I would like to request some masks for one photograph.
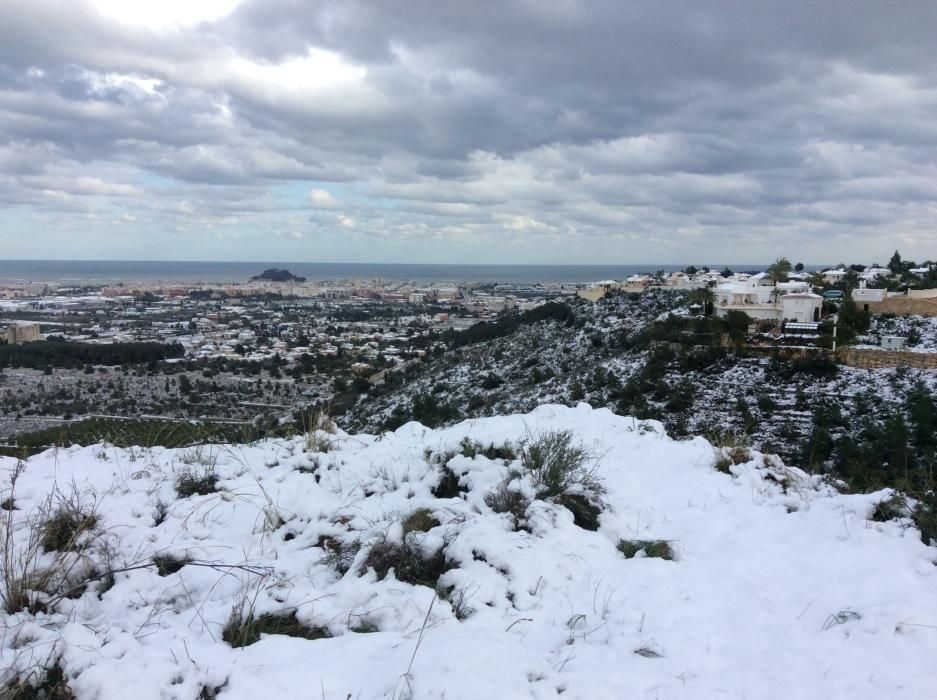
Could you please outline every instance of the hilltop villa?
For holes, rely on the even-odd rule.
[[[808,282],[800,281],[789,281],[776,284],[766,273],[760,273],[744,279],[722,283],[714,289],[715,302],[714,306],[716,315],[723,318],[731,310],[742,311],[752,318],[760,320],[787,320],[799,322],[811,322],[819,320],[823,298],[811,292]]]

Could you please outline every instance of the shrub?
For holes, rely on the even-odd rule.
[[[76,490],[68,497],[57,491],[48,496],[27,518],[25,523],[26,539],[18,542],[15,534],[22,526],[15,521],[15,511],[6,511],[0,519],[0,599],[5,610],[11,614],[24,610],[34,613],[51,610],[64,598],[80,595],[91,581],[106,579],[90,566],[88,557],[77,553],[88,546],[88,538],[98,526],[99,520],[93,509],[83,505]],[[11,479],[11,499],[18,478],[24,467],[20,461],[13,471]]]
[[[517,453],[508,441],[497,447],[493,442],[486,447],[481,443],[466,437],[460,443],[462,455],[470,459],[480,455],[492,460],[502,459],[508,461],[512,461],[517,458]]]
[[[511,443],[507,442],[499,446],[492,444],[483,450],[483,454],[487,459],[494,460],[500,459],[509,462],[517,459],[517,453]]]
[[[464,586],[460,587],[450,586],[445,588],[437,588],[436,592],[439,598],[449,603],[453,610],[453,613],[456,619],[462,621],[469,617],[475,610],[469,606],[467,598],[470,590]]]
[[[461,455],[469,459],[472,459],[482,452],[483,448],[480,442],[475,441],[468,437],[464,437],[460,443],[461,451]]]
[[[773,411],[777,409],[777,403],[769,394],[761,394],[757,399],[758,408],[765,414],[770,415]]]
[[[411,532],[427,532],[441,524],[430,509],[426,508],[419,508],[410,513],[402,522],[403,531],[405,535]]]
[[[586,495],[571,493],[565,493],[555,499],[556,503],[563,506],[572,512],[574,519],[574,524],[584,529],[592,531],[598,530],[599,524],[599,516],[602,511],[601,507],[595,504]]]
[[[63,502],[55,513],[40,525],[41,541],[42,548],[47,552],[52,551],[64,552],[75,551],[80,548],[80,541],[85,533],[93,532],[97,527],[99,520],[97,515],[76,502]]]
[[[219,478],[212,468],[211,467],[198,471],[187,468],[182,471],[178,476],[175,485],[176,491],[180,498],[185,498],[194,495],[208,495],[217,491],[217,483]]]
[[[741,433],[729,428],[717,428],[706,434],[707,440],[715,447],[716,457],[714,464],[715,470],[731,475],[731,466],[745,463],[751,459],[751,451],[748,445],[748,437],[745,433]]]
[[[447,466],[443,466],[441,469],[440,479],[437,485],[431,488],[431,492],[434,497],[442,499],[447,498],[457,498],[463,493],[467,492],[467,488],[460,484],[460,476]]]
[[[319,431],[310,431],[305,433],[305,443],[304,448],[306,452],[327,453],[332,449],[333,445],[331,439],[325,434]]]
[[[321,535],[316,545],[325,551],[325,555],[319,562],[334,569],[343,577],[350,569],[362,545],[356,540],[349,542],[344,542],[332,536]]]
[[[501,377],[494,373],[489,373],[482,381],[480,384],[481,388],[489,391],[497,388],[505,382]]]
[[[485,497],[485,502],[495,513],[509,513],[515,518],[515,524],[522,522],[525,518],[527,509],[530,504],[529,500],[518,488],[512,488],[511,483],[520,475],[516,472],[512,471],[498,486],[496,490]]]
[[[252,611],[245,613],[243,607],[234,609],[223,631],[222,639],[233,647],[245,647],[253,644],[260,640],[262,634],[275,634],[312,640],[332,637],[327,628],[316,626],[308,626],[299,621],[295,611],[285,614],[276,614],[266,613],[255,617]]]
[[[383,580],[391,570],[394,570],[397,580],[415,585],[422,585],[435,588],[439,577],[448,570],[454,568],[455,564],[446,558],[444,548],[437,550],[426,556],[419,544],[410,536],[404,536],[404,543],[393,543],[384,538],[373,544],[359,570],[362,575],[373,568],[379,580]]]
[[[723,450],[719,450],[714,463],[714,467],[716,470],[725,474],[732,475],[731,467],[733,464],[733,460]]]
[[[168,505],[161,500],[158,500],[154,507],[153,520],[154,518],[154,527],[157,527],[165,521],[168,515]]]
[[[9,681],[4,687],[0,688],[0,697],[4,700],[73,700],[75,696],[61,667],[60,663],[56,663],[48,669],[34,669],[28,673]]]
[[[739,447],[748,447],[748,436],[733,429],[728,427],[720,427],[709,431],[705,435],[706,439],[716,448],[728,448],[733,449]]]
[[[931,491],[922,496],[911,515],[913,522],[919,530],[924,543],[930,545],[937,542],[937,492]]]
[[[604,489],[598,481],[593,472],[587,465],[590,455],[581,445],[574,445],[571,431],[551,431],[541,435],[533,442],[525,446],[521,453],[521,465],[531,473],[539,498],[553,498],[561,495],[574,486],[581,486],[585,491],[597,494],[604,493]]]
[[[638,553],[643,551],[646,557],[651,558],[660,558],[666,560],[673,560],[675,555],[672,547],[669,541],[665,540],[621,540],[616,547],[627,559],[634,558]]]
[[[191,563],[192,560],[187,557],[175,557],[171,555],[157,555],[152,558],[152,563],[156,566],[158,575],[164,577],[177,572],[187,564]]]
[[[362,619],[353,626],[349,627],[350,631],[361,634],[375,633],[380,631],[379,627],[372,621],[366,619]]]
[[[896,519],[907,517],[910,512],[905,498],[899,494],[894,494],[874,505],[870,519],[876,522],[887,522]]]

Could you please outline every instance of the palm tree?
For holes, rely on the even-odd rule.
[[[777,304],[780,297],[780,290],[777,284],[787,281],[788,276],[792,269],[792,263],[785,257],[781,257],[768,267],[766,272],[774,283],[774,288],[772,295],[774,303]]]
[[[777,286],[778,283],[787,281],[788,276],[792,269],[792,263],[785,257],[781,257],[768,267],[766,271],[768,275]]]
[[[689,294],[689,301],[702,307],[703,315],[711,315],[715,299],[715,295],[711,287],[707,286],[695,289]]]
[[[699,289],[699,298],[702,303],[704,315],[709,315],[712,313],[715,300],[715,295],[711,287],[707,286]]]

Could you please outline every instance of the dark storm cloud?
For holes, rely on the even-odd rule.
[[[246,0],[224,18],[186,25],[150,27],[99,11],[93,1],[8,0],[0,34],[0,207],[30,211],[81,209],[128,216],[154,230],[191,223],[281,231],[282,241],[318,234],[365,247],[349,253],[394,256],[394,240],[414,256],[413,238],[450,239],[454,256],[496,240],[511,240],[516,255],[545,256],[542,240],[549,240],[555,260],[668,257],[677,244],[685,257],[707,257],[715,230],[737,258],[766,259],[778,254],[821,259],[847,234],[856,252],[880,257],[898,235],[925,250],[935,242],[928,223],[937,199],[937,49],[937,3],[842,0],[753,3],[738,0],[653,2],[576,0],[450,3],[427,0],[350,1]],[[249,257],[263,245],[245,234],[241,255]],[[329,206],[311,212],[310,190]],[[367,236],[379,236],[385,247],[368,249]]]

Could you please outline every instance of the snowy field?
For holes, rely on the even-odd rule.
[[[52,594],[26,591],[34,613],[4,614],[0,669],[4,683],[36,677],[36,668],[57,665],[78,699],[429,698],[584,698],[916,699],[934,697],[937,675],[937,548],[925,546],[907,521],[873,522],[873,507],[890,494],[839,495],[821,481],[756,452],[728,457],[702,439],[671,441],[658,425],[580,406],[543,406],[529,414],[479,419],[436,431],[411,423],[386,436],[328,434],[220,448],[125,450],[101,445],[45,452],[18,470],[16,460],[3,459],[6,579],[43,580]],[[596,531],[575,524],[572,512],[538,490],[538,480],[511,454],[556,430],[568,430],[587,451],[589,472],[572,481],[563,496],[587,494],[602,506]],[[40,521],[64,506],[92,518],[63,552],[33,552]],[[178,496],[179,478],[218,489],[203,495]],[[256,632],[249,621],[277,621],[295,636]],[[66,582],[38,576],[49,567],[65,572]],[[466,438],[491,449],[485,457]]]

